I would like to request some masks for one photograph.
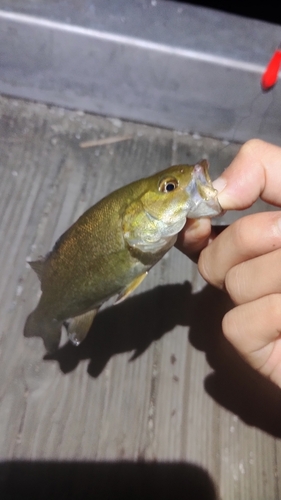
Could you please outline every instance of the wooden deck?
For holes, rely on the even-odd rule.
[[[220,327],[222,315],[230,305],[226,296],[204,284],[194,265],[175,248],[154,268],[135,294],[122,304],[104,309],[97,317],[88,338],[77,348],[66,343],[52,356],[46,356],[41,339],[25,339],[22,333],[26,317],[38,300],[39,282],[25,260],[46,253],[61,233],[87,208],[107,193],[126,183],[175,163],[196,161],[207,155],[213,164],[211,171],[213,179],[234,154],[237,145],[226,146],[217,141],[135,124],[0,97],[0,263],[1,269],[0,292],[0,498],[132,499],[277,500],[281,498],[281,406],[280,391],[246,366],[222,337]],[[125,142],[85,149],[79,146],[80,141],[128,134],[134,138]]]

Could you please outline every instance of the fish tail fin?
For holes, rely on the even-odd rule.
[[[58,348],[61,336],[61,329],[62,323],[55,320],[44,320],[44,319],[36,308],[27,318],[24,329],[24,337],[32,337],[37,336],[42,338],[46,349],[49,352],[56,350]]]

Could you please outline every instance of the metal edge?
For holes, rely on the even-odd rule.
[[[260,90],[260,77],[264,67],[262,63],[265,55],[257,43],[252,50],[249,44],[249,33],[267,41],[268,46],[275,44],[277,39],[281,40],[281,27],[258,21],[245,20],[235,16],[185,5],[179,17],[179,4],[171,2],[158,2],[161,8],[157,10],[151,8],[151,2],[122,0],[119,5],[122,14],[128,5],[126,22],[122,25],[114,3],[103,4],[99,1],[86,2],[88,7],[79,11],[74,9],[74,2],[56,2],[56,10],[53,3],[32,6],[32,2],[16,2],[13,8],[18,10],[0,10],[0,92],[8,95],[41,101],[77,109],[135,120],[170,128],[195,132],[224,139],[242,141],[254,136],[280,144],[280,114],[281,92],[279,84],[270,94],[262,94]],[[207,22],[211,34],[201,36]],[[229,42],[220,45],[222,34]],[[168,37],[167,32],[167,16],[170,20]],[[1,1],[0,7],[7,7],[6,2]],[[231,43],[234,38],[239,38],[235,44]],[[214,33],[215,24],[219,29]],[[193,36],[196,29],[197,39]]]

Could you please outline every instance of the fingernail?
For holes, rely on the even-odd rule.
[[[219,193],[225,188],[227,183],[226,180],[221,177],[219,177],[214,181],[212,182],[213,186],[218,192]]]

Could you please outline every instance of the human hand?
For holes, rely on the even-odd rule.
[[[211,228],[208,220],[189,222],[180,236],[177,247],[193,258],[201,251],[198,263],[200,273],[211,284],[228,292],[236,307],[227,313],[223,319],[222,327],[225,335],[238,351],[252,366],[281,387],[281,230],[281,211],[254,214],[240,219],[231,225],[217,237]],[[241,210],[250,207],[260,196],[264,201],[281,207],[281,148],[258,140],[251,140],[244,145],[229,167],[214,184],[218,190],[220,203],[224,210]]]

